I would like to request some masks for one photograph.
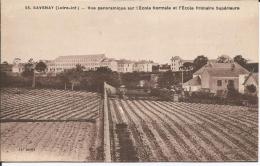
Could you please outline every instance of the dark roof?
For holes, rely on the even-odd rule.
[[[199,76],[197,76],[193,78],[183,84],[185,86],[197,86],[201,85],[201,80]]]
[[[250,73],[246,79],[245,80],[243,84],[245,84],[248,80],[251,76],[252,77],[254,81],[258,84],[258,73]]]
[[[241,74],[249,74],[249,71],[248,71],[244,68],[238,64],[236,63],[209,63],[205,65],[200,69],[193,74],[196,75],[200,75],[205,71],[206,71],[211,75],[209,76],[220,77],[237,77]]]
[[[72,55],[64,56],[60,56],[56,59],[72,59],[77,58],[75,59],[80,58],[90,58],[88,59],[95,58],[101,59],[105,58],[105,54],[91,54],[89,55]]]

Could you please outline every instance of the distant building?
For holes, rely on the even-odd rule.
[[[96,55],[78,55],[64,56],[60,56],[54,60],[50,62],[48,62],[48,71],[50,72],[54,72],[56,73],[61,72],[67,69],[71,69],[76,67],[77,64],[84,66],[85,70],[96,70],[99,66],[100,68],[101,61],[105,59],[105,55],[103,54],[98,54]]]
[[[13,61],[12,72],[14,73],[18,73],[18,74],[23,72],[25,69],[25,64],[23,63],[21,63],[21,59],[19,58],[15,58]]]
[[[244,74],[244,76],[249,74],[249,71],[248,71],[237,63],[209,63],[205,65],[200,69],[193,74],[193,78],[187,82],[183,84],[183,88],[187,91],[197,91],[201,89],[206,89],[211,92],[214,93],[219,94],[223,94],[223,92],[227,91],[227,85],[229,84],[233,84],[235,89],[239,91],[243,85],[244,81],[240,80],[240,76]]]
[[[170,67],[172,71],[179,71],[181,70],[180,66],[181,68],[185,62],[191,62],[191,63],[194,61],[190,60],[184,60],[179,57],[180,56],[174,56],[176,57],[172,57],[170,60]]]
[[[118,66],[118,72],[126,73],[129,72],[133,72],[133,70],[134,62],[129,60],[121,59],[123,60],[117,60]]]
[[[115,59],[111,58],[107,58],[103,59],[100,63],[100,67],[106,67],[112,70],[113,71],[118,71],[118,63]]]
[[[1,65],[0,63],[0,68],[1,72],[7,73],[11,73],[12,71],[12,66],[14,65],[6,63],[2,63]]]
[[[133,68],[134,66],[133,71],[142,72],[152,72],[153,63],[151,61],[147,61],[143,60],[141,61],[135,62]]]
[[[167,64],[161,64],[159,67],[159,72],[165,72],[171,70],[171,66]]]

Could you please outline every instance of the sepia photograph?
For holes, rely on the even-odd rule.
[[[0,80],[1,99],[0,108],[0,138],[1,144],[0,161],[4,163],[17,162],[100,162],[104,163],[125,162],[137,163],[144,162],[258,162],[258,106],[259,84],[258,80],[259,50],[259,20],[257,0],[218,0],[214,1],[200,0],[154,0],[150,1],[140,0],[108,0],[104,1],[86,0],[36,0],[1,0],[1,49]]]

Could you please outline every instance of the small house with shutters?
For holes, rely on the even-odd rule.
[[[227,89],[227,84],[231,84],[233,85],[235,89],[239,91],[240,88],[244,86],[243,84],[245,80],[239,80],[242,75],[244,79],[250,72],[237,63],[233,62],[235,63],[209,63],[205,65],[200,69],[193,74],[193,78],[185,83],[183,84],[183,88],[187,91],[193,91],[204,90],[220,95],[224,93]]]

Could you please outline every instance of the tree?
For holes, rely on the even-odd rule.
[[[26,64],[24,66],[24,71],[22,72],[22,76],[27,77],[32,77],[34,72],[34,63],[32,58],[30,58]]]
[[[222,55],[217,58],[217,63],[231,63],[232,62],[232,58],[226,55]]]
[[[193,70],[194,66],[194,64],[190,62],[187,62],[183,63],[183,65],[181,67],[182,70],[188,71]]]
[[[99,69],[98,67],[96,71],[102,73],[111,73],[112,71],[110,68],[106,67],[99,67]]]
[[[234,60],[234,62],[236,62],[241,65],[241,66],[246,67],[247,63],[247,60],[242,57],[242,55],[238,55],[233,58]]]
[[[249,85],[247,85],[246,88],[249,93],[255,93],[256,91],[257,90],[255,85],[251,84]]]
[[[64,84],[64,90],[68,89],[67,88],[67,84],[69,83],[69,77],[67,73],[65,72],[61,72],[63,73],[59,73],[57,76]]]
[[[83,72],[85,68],[85,67],[79,64],[77,64],[75,69],[77,73],[78,72]]]
[[[229,81],[227,85],[227,97],[230,98],[234,98],[238,96],[238,93],[236,89],[235,90],[234,82],[233,81]]]
[[[167,88],[169,89],[175,82],[174,76],[172,71],[168,71],[163,73],[159,76],[158,81],[158,83],[159,87],[163,88]]]
[[[47,66],[44,62],[40,61],[40,62],[36,64],[35,69],[36,71],[40,72],[44,72],[46,70]]]
[[[199,55],[201,56],[196,57],[193,62],[194,70],[195,71],[199,70],[200,68],[206,64],[207,64],[208,60],[208,58],[203,55]]]

